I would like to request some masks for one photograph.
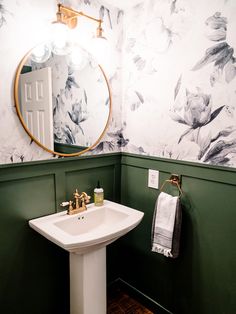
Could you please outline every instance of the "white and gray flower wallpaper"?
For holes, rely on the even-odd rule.
[[[225,165],[235,167],[236,163],[236,10],[236,1],[214,0],[205,1],[183,0],[149,0],[141,3],[125,16],[126,30],[124,48],[124,77],[123,122],[124,128],[123,135],[127,142],[123,149],[128,152],[136,152],[154,156],[190,161],[195,161],[218,165]]]
[[[114,0],[114,6],[108,6],[101,1],[70,0],[63,4],[103,18],[106,36],[111,46],[111,63],[103,67],[109,79],[112,93],[112,116],[107,133],[91,154],[121,151],[139,154],[232,167],[236,167],[236,4],[236,0],[146,0],[124,11],[115,7],[120,5]],[[0,96],[1,141],[0,156],[0,163],[5,163],[54,158],[32,143],[24,132],[15,113],[12,88],[15,70],[22,56],[31,48],[47,36],[49,25],[55,15],[56,1],[36,1],[33,6],[28,0],[23,2],[0,0],[0,34],[3,44],[0,49],[2,81]],[[74,85],[72,80],[68,86]]]
[[[35,59],[34,54],[30,54],[26,62],[32,71],[50,67],[52,75],[52,91],[53,113],[53,126],[54,142],[58,143],[74,145],[86,148],[93,145],[102,133],[108,120],[110,103],[108,87],[104,76],[97,62],[91,54],[71,42],[72,49],[78,56],[83,56],[73,60],[70,53],[58,55],[51,51],[49,41],[40,45],[37,49],[42,46],[43,51],[50,51],[46,60],[42,62],[38,62],[43,57]]]

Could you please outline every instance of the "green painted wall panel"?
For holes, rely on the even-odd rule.
[[[125,204],[144,211],[145,215],[143,220],[139,227],[122,239],[122,254],[126,256],[121,265],[121,278],[172,312],[182,314],[198,314],[217,313],[232,314],[236,312],[236,276],[235,272],[236,258],[235,240],[236,236],[236,174],[234,169],[228,169],[224,172],[219,168],[210,167],[206,168],[172,161],[168,163],[161,160],[127,155],[122,158],[121,202]],[[159,190],[147,188],[148,168],[160,170],[160,184],[173,173],[182,174],[182,186],[184,193],[182,200],[183,206],[183,219],[181,241],[181,253],[177,260],[167,258],[157,253],[151,252],[151,229],[154,206]]]
[[[7,212],[11,219],[17,215],[21,216],[23,219],[30,216],[34,217],[36,212],[41,209],[43,216],[55,210],[54,203],[55,205],[55,195],[51,192],[54,188],[54,175],[53,175],[37,176],[31,178],[27,178],[15,180],[13,185],[12,181],[8,181],[0,182],[1,204],[1,212],[7,207],[8,208]],[[45,204],[47,207],[43,208]]]
[[[28,225],[28,220],[41,216],[53,213],[61,209],[59,205],[68,195],[73,193],[74,185],[78,183],[85,191],[93,189],[98,176],[102,176],[108,196],[112,199],[119,200],[120,182],[120,157],[118,154],[93,157],[59,159],[48,161],[0,166],[0,297],[0,313],[13,314],[69,314],[69,256],[67,252],[51,243],[33,230]]]
[[[105,167],[99,167],[95,169],[97,170],[91,169],[87,169],[80,171],[74,171],[66,173],[66,184],[67,188],[66,193],[68,199],[71,199],[72,195],[71,192],[75,192],[76,187],[80,192],[85,191],[91,196],[91,202],[95,201],[94,200],[93,191],[97,184],[98,179],[104,190],[104,198],[112,200],[114,196],[114,186],[111,182],[111,178],[115,177],[114,169],[113,165]]]
[[[120,277],[155,301],[176,314],[204,314],[208,313],[225,314],[234,314],[236,306],[236,280],[235,276],[236,260],[235,240],[236,236],[235,220],[236,200],[236,170],[222,167],[211,167],[204,165],[126,154],[106,155],[60,159],[56,160],[0,166],[0,313],[23,314],[49,314],[54,313],[69,314],[69,274],[68,253],[48,241],[27,226],[29,219],[62,210],[58,204],[70,197],[76,186],[92,195],[98,178],[105,189],[105,197],[144,211],[145,215],[141,224],[127,235],[109,246],[107,256],[108,282]],[[151,228],[154,206],[159,191],[147,187],[148,169],[160,169],[160,183],[169,177],[171,173],[182,174],[182,187],[184,191],[183,204],[183,219],[181,241],[181,253],[179,258],[175,260],[166,258],[159,254],[151,252]],[[166,186],[167,192],[174,193],[178,192]]]
[[[65,292],[63,286],[68,284],[67,268],[66,264],[67,258],[67,254],[58,249],[56,246],[48,244],[43,238],[36,235],[28,226],[28,220],[40,216],[49,214],[55,212],[54,181],[54,175],[46,175],[20,179],[13,181],[5,181],[0,183],[0,211],[1,213],[0,226],[0,313],[55,313],[61,309],[62,313],[65,313],[65,308],[68,308],[68,299],[64,298]],[[59,265],[55,264],[53,257],[57,256],[60,260]],[[62,302],[56,303],[55,301],[57,297],[61,298]],[[65,267],[65,273],[61,275],[61,267]],[[61,289],[55,289],[56,282]]]

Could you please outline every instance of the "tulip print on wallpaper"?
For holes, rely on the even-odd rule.
[[[206,35],[208,39],[212,41],[216,41],[221,42],[210,47],[206,50],[205,55],[193,68],[194,71],[198,70],[207,65],[208,63],[213,62],[214,64],[213,72],[210,77],[210,82],[213,87],[215,83],[218,79],[219,81],[220,76],[224,76],[227,83],[234,79],[236,72],[235,60],[234,52],[234,48],[230,47],[226,40],[227,26],[227,17],[222,17],[220,12],[216,12],[215,14],[207,19],[205,23],[208,29]]]
[[[204,94],[197,86],[197,93],[192,93],[186,89],[186,102],[183,106],[184,115],[182,116],[178,115],[175,111],[170,113],[171,118],[175,121],[190,126],[179,138],[178,142],[179,144],[184,137],[188,137],[189,140],[197,144],[199,148],[197,159],[206,162],[214,164],[226,164],[231,161],[229,156],[236,153],[236,134],[230,140],[226,140],[228,136],[236,131],[235,120],[230,125],[214,134],[209,130],[207,135],[201,136],[201,129],[212,122],[218,115],[220,120],[220,113],[227,104],[223,105],[212,111],[212,100],[211,95]],[[224,77],[226,83],[230,83],[234,78],[236,74],[235,57],[233,56],[234,50],[226,41],[220,42],[226,39],[227,27],[227,17],[222,17],[220,12],[216,12],[215,14],[207,19],[205,23],[208,29],[206,35],[209,40],[214,41],[218,41],[219,43],[207,49],[204,57],[194,66],[192,70],[196,71],[212,62],[213,64],[213,71],[210,77],[210,83],[213,88],[215,84],[220,78],[220,76]],[[180,88],[181,78],[179,78],[175,91],[175,97],[176,97]]]
[[[227,141],[226,142],[224,138],[231,134],[236,128],[232,125],[223,130],[219,131],[215,136],[211,136],[210,131],[207,136],[201,137],[201,129],[205,126],[209,124],[219,115],[221,111],[225,106],[221,106],[212,112],[211,96],[202,93],[199,88],[197,93],[192,93],[186,90],[186,102],[183,109],[183,117],[172,111],[170,114],[173,120],[178,122],[190,126],[179,138],[178,143],[180,143],[184,137],[195,143],[199,146],[198,160],[202,160],[205,162],[210,162],[214,164],[223,164],[228,162],[229,160],[226,156],[231,152],[236,152],[236,140]]]
[[[123,130],[123,135],[128,144],[122,148],[124,151],[174,159],[235,167],[236,163],[236,57],[236,1],[214,0],[205,1],[183,0],[176,1],[150,0],[139,4],[129,16],[130,25],[127,29],[125,45],[125,79],[124,112],[125,126]],[[156,48],[163,46],[166,42],[165,49],[161,50]],[[150,24],[157,26],[151,29]],[[149,34],[146,33],[149,26]],[[158,42],[163,39],[162,43]]]

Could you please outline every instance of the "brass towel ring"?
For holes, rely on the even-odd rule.
[[[165,180],[160,189],[160,191],[162,191],[166,183],[171,183],[172,185],[176,185],[179,191],[180,196],[184,195],[183,194],[183,192],[180,185],[180,179],[179,175],[173,174],[172,174],[170,178],[170,179]]]

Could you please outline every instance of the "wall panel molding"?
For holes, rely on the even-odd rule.
[[[225,313],[232,314],[236,306],[236,280],[235,269],[236,253],[235,246],[236,230],[235,226],[236,216],[236,169],[211,166],[194,163],[189,163],[137,155],[123,154],[121,162],[121,200],[122,204],[144,211],[144,218],[138,227],[124,238],[120,240],[121,254],[126,256],[125,260],[120,260],[120,278],[146,295],[172,313],[191,314]],[[155,202],[161,190],[148,188],[148,169],[159,170],[159,187],[173,172],[182,176],[182,188],[184,195],[180,198],[183,206],[183,217],[181,234],[180,255],[176,260],[164,257],[160,254],[151,252],[151,236],[152,224]],[[169,184],[165,190],[168,194],[179,193]]]
[[[122,155],[121,164],[142,168],[149,169],[153,169],[159,170],[166,173],[174,173],[178,171],[180,175],[188,176],[195,178],[200,178],[208,181],[212,181],[236,185],[236,168],[232,168],[220,166],[214,166],[208,165],[201,163],[188,162],[168,159],[146,156],[130,154],[123,153]],[[158,169],[156,168],[158,164]]]

